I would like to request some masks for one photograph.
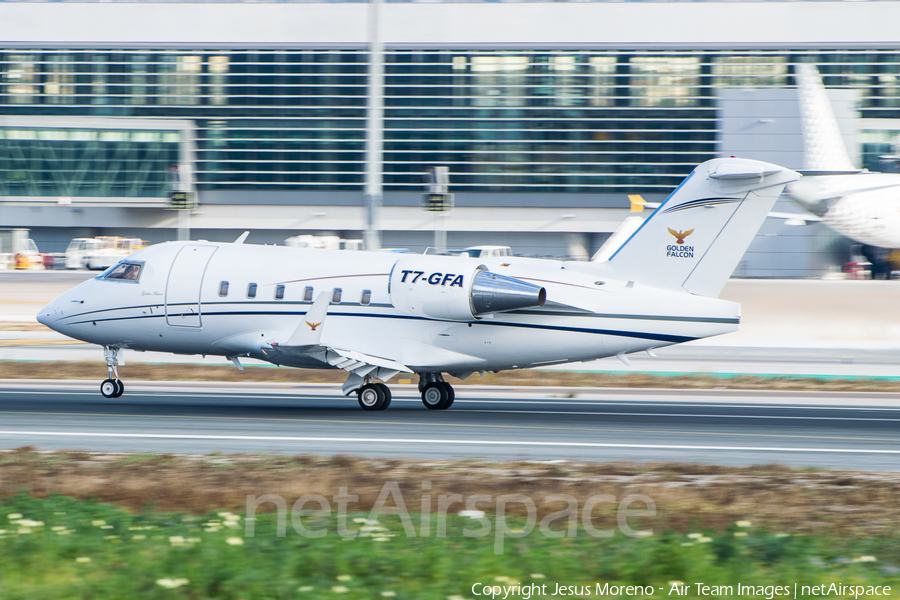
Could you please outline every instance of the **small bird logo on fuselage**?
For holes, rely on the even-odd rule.
[[[306,320],[306,324],[309,325],[312,331],[316,331],[317,327],[321,325],[321,322],[317,323],[311,323],[307,321]]]
[[[676,237],[676,243],[680,245],[684,243],[684,239],[693,233],[694,229],[692,229],[685,231],[676,231],[670,228],[667,228],[669,233]]]

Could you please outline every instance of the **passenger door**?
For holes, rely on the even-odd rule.
[[[165,294],[167,324],[171,326],[186,327],[202,327],[200,293],[203,279],[208,262],[217,249],[215,246],[195,245],[187,245],[180,250],[175,259],[170,270]]]

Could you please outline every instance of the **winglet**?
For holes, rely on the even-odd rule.
[[[243,233],[235,240],[234,244],[243,244],[249,235],[250,231],[246,231]]]
[[[642,212],[645,207],[647,203],[646,202],[641,195],[627,195],[630,203],[630,212]]]
[[[304,319],[292,335],[287,344],[289,346],[294,346],[315,345],[319,344],[321,337],[323,324],[325,319],[332,294],[331,292],[321,292],[308,310]]]

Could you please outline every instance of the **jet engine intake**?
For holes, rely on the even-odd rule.
[[[389,277],[389,289],[392,306],[405,313],[433,318],[457,321],[470,321],[486,314],[542,306],[546,299],[546,292],[544,288],[510,277],[489,272],[479,260],[445,256],[437,257],[405,257],[396,262]]]

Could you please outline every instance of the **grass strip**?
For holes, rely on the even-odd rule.
[[[498,373],[488,373],[483,377],[475,375],[463,380],[452,379],[453,385],[555,386],[637,388],[778,390],[787,391],[845,391],[900,392],[900,378],[813,376],[683,374],[603,372],[554,371],[541,369],[506,371]],[[343,383],[346,378],[345,371],[280,368],[268,366],[246,366],[243,372],[229,366],[214,365],[130,363],[120,369],[120,375],[127,380],[304,383]],[[106,378],[106,368],[102,362],[53,361],[0,361],[0,379],[42,379],[101,380]],[[408,380],[401,376],[391,382],[417,382],[417,375]]]
[[[656,516],[644,518],[645,526],[656,530],[686,533],[699,526],[721,531],[737,521],[749,520],[768,529],[796,534],[847,536],[900,534],[900,474],[792,468],[776,465],[740,467],[684,463],[647,463],[568,461],[514,461],[446,460],[422,461],[352,456],[116,453],[72,451],[39,451],[31,446],[0,452],[0,499],[22,492],[41,499],[56,494],[111,503],[137,513],[149,505],[160,511],[204,514],[213,510],[245,511],[248,496],[278,495],[291,507],[300,497],[318,494],[331,500],[343,488],[357,497],[350,508],[355,511],[370,511],[388,484],[394,483],[409,508],[419,507],[427,494],[435,504],[440,496],[460,495],[465,500],[481,494],[495,499],[504,495],[523,494],[533,500],[538,518],[566,508],[566,504],[547,499],[554,494],[567,494],[581,507],[600,493],[615,497],[617,502],[632,494],[644,494],[656,503]],[[614,527],[618,521],[614,503],[602,503],[595,515],[598,526]],[[524,507],[511,505],[510,514],[526,516]],[[457,503],[448,510],[453,514],[466,507]],[[479,510],[492,511],[490,502]]]
[[[134,514],[109,505],[63,497],[36,499],[20,494],[0,504],[0,565],[0,585],[5,600],[32,600],[42,598],[87,598],[98,600],[117,598],[198,598],[237,599],[364,598],[449,599],[472,598],[487,586],[517,587],[511,598],[531,598],[535,585],[549,596],[560,585],[580,597],[597,596],[598,584],[652,586],[653,596],[668,597],[676,586],[689,598],[704,596],[697,585],[717,586],[722,595],[785,598],[786,594],[766,595],[765,586],[819,585],[833,583],[868,586],[888,585],[897,590],[900,551],[892,538],[787,535],[758,528],[732,526],[722,530],[697,530],[688,535],[662,531],[638,539],[617,533],[605,540],[580,533],[574,537],[550,537],[534,531],[523,537],[507,539],[501,555],[496,552],[496,536],[468,537],[466,531],[497,524],[496,518],[470,519],[457,516],[448,518],[445,537],[436,537],[433,521],[429,536],[408,537],[399,515],[372,519],[369,513],[350,514],[346,520],[354,537],[339,535],[336,515],[305,516],[302,523],[310,530],[326,532],[321,538],[304,537],[289,528],[284,537],[277,536],[277,522],[271,514],[254,517],[252,538],[247,535],[245,515],[224,510],[197,516],[147,510]],[[754,593],[734,593],[738,585],[751,586]],[[421,534],[421,514],[409,515]],[[524,526],[520,519],[510,526]]]

